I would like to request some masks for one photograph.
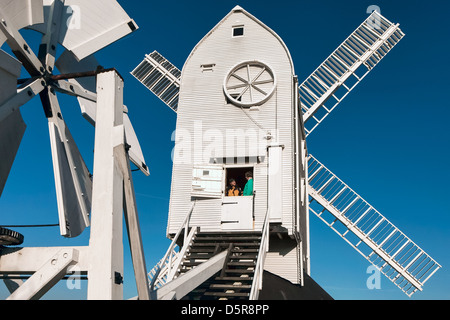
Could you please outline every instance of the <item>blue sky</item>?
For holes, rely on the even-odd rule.
[[[450,3],[444,0],[376,1],[251,1],[118,1],[140,27],[138,31],[103,50],[96,56],[104,67],[116,67],[125,79],[125,102],[151,172],[150,178],[138,172],[133,173],[147,264],[149,270],[162,258],[170,242],[165,237],[172,167],[171,154],[173,146],[171,135],[175,128],[176,115],[129,74],[147,53],[157,50],[181,69],[187,56],[200,39],[236,5],[240,5],[265,23],[281,36],[290,50],[300,82],[305,78],[367,17],[366,8],[377,4],[386,18],[399,23],[406,36],[370,74],[308,138],[308,151],[357,192],[443,266],[412,299],[450,299],[450,259],[448,247],[450,243],[449,165],[450,161],[450,133],[447,124],[450,118],[450,107],[447,96],[449,85],[448,40],[450,36],[447,14],[450,9]],[[0,201],[0,225],[57,223],[56,201],[47,124],[38,98],[36,98],[21,109],[24,119],[28,126],[9,179]],[[368,262],[318,219],[311,215],[311,276],[336,299],[410,299],[383,276],[380,290],[368,290],[366,286]],[[76,99],[61,96],[60,101],[65,118],[89,168],[92,168],[92,157],[94,130],[81,116]],[[15,229],[25,235],[25,246],[72,246],[88,244],[88,232],[72,240],[60,238],[58,228],[41,229]],[[85,299],[87,282],[82,282],[80,290],[68,290],[62,281],[43,298],[50,299]],[[136,292],[130,257],[126,249],[124,296],[128,298],[135,296]],[[5,287],[0,282],[0,299],[8,296]],[[34,40],[33,32],[26,32]]]

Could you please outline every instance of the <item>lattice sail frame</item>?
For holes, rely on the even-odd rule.
[[[375,11],[299,86],[300,101],[305,125],[305,131],[307,136],[315,129],[386,55],[405,35],[400,29],[398,24],[392,23]]]
[[[338,234],[356,250],[383,273],[392,282],[410,297],[418,290],[422,291],[423,284],[442,267],[424,251],[360,196],[310,154],[308,160],[308,170],[310,174],[308,178],[308,191],[311,201],[315,201],[317,205],[314,210],[312,203],[310,203],[310,210]],[[330,212],[334,219],[331,221],[324,216],[325,211]]]
[[[155,51],[150,54],[145,56],[145,59],[130,73],[160,99],[171,109],[175,112],[177,112],[180,86],[181,71],[156,51]]]

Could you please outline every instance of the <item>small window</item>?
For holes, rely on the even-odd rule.
[[[244,26],[237,26],[233,27],[233,37],[239,37],[244,35]]]

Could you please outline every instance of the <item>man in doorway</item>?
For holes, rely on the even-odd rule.
[[[231,178],[230,180],[229,178],[229,184],[227,188],[227,196],[240,196],[242,192],[240,188],[237,185],[235,179]]]
[[[247,180],[247,182],[244,188],[243,195],[244,196],[253,196],[253,175],[251,171],[245,173],[245,177]]]

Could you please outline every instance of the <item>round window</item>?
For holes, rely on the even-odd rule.
[[[249,107],[263,104],[273,95],[276,85],[276,78],[274,73],[270,67],[263,63],[258,61],[248,61],[239,64],[233,68],[231,70],[226,77],[224,83],[224,92],[230,102],[238,106],[245,107]]]

